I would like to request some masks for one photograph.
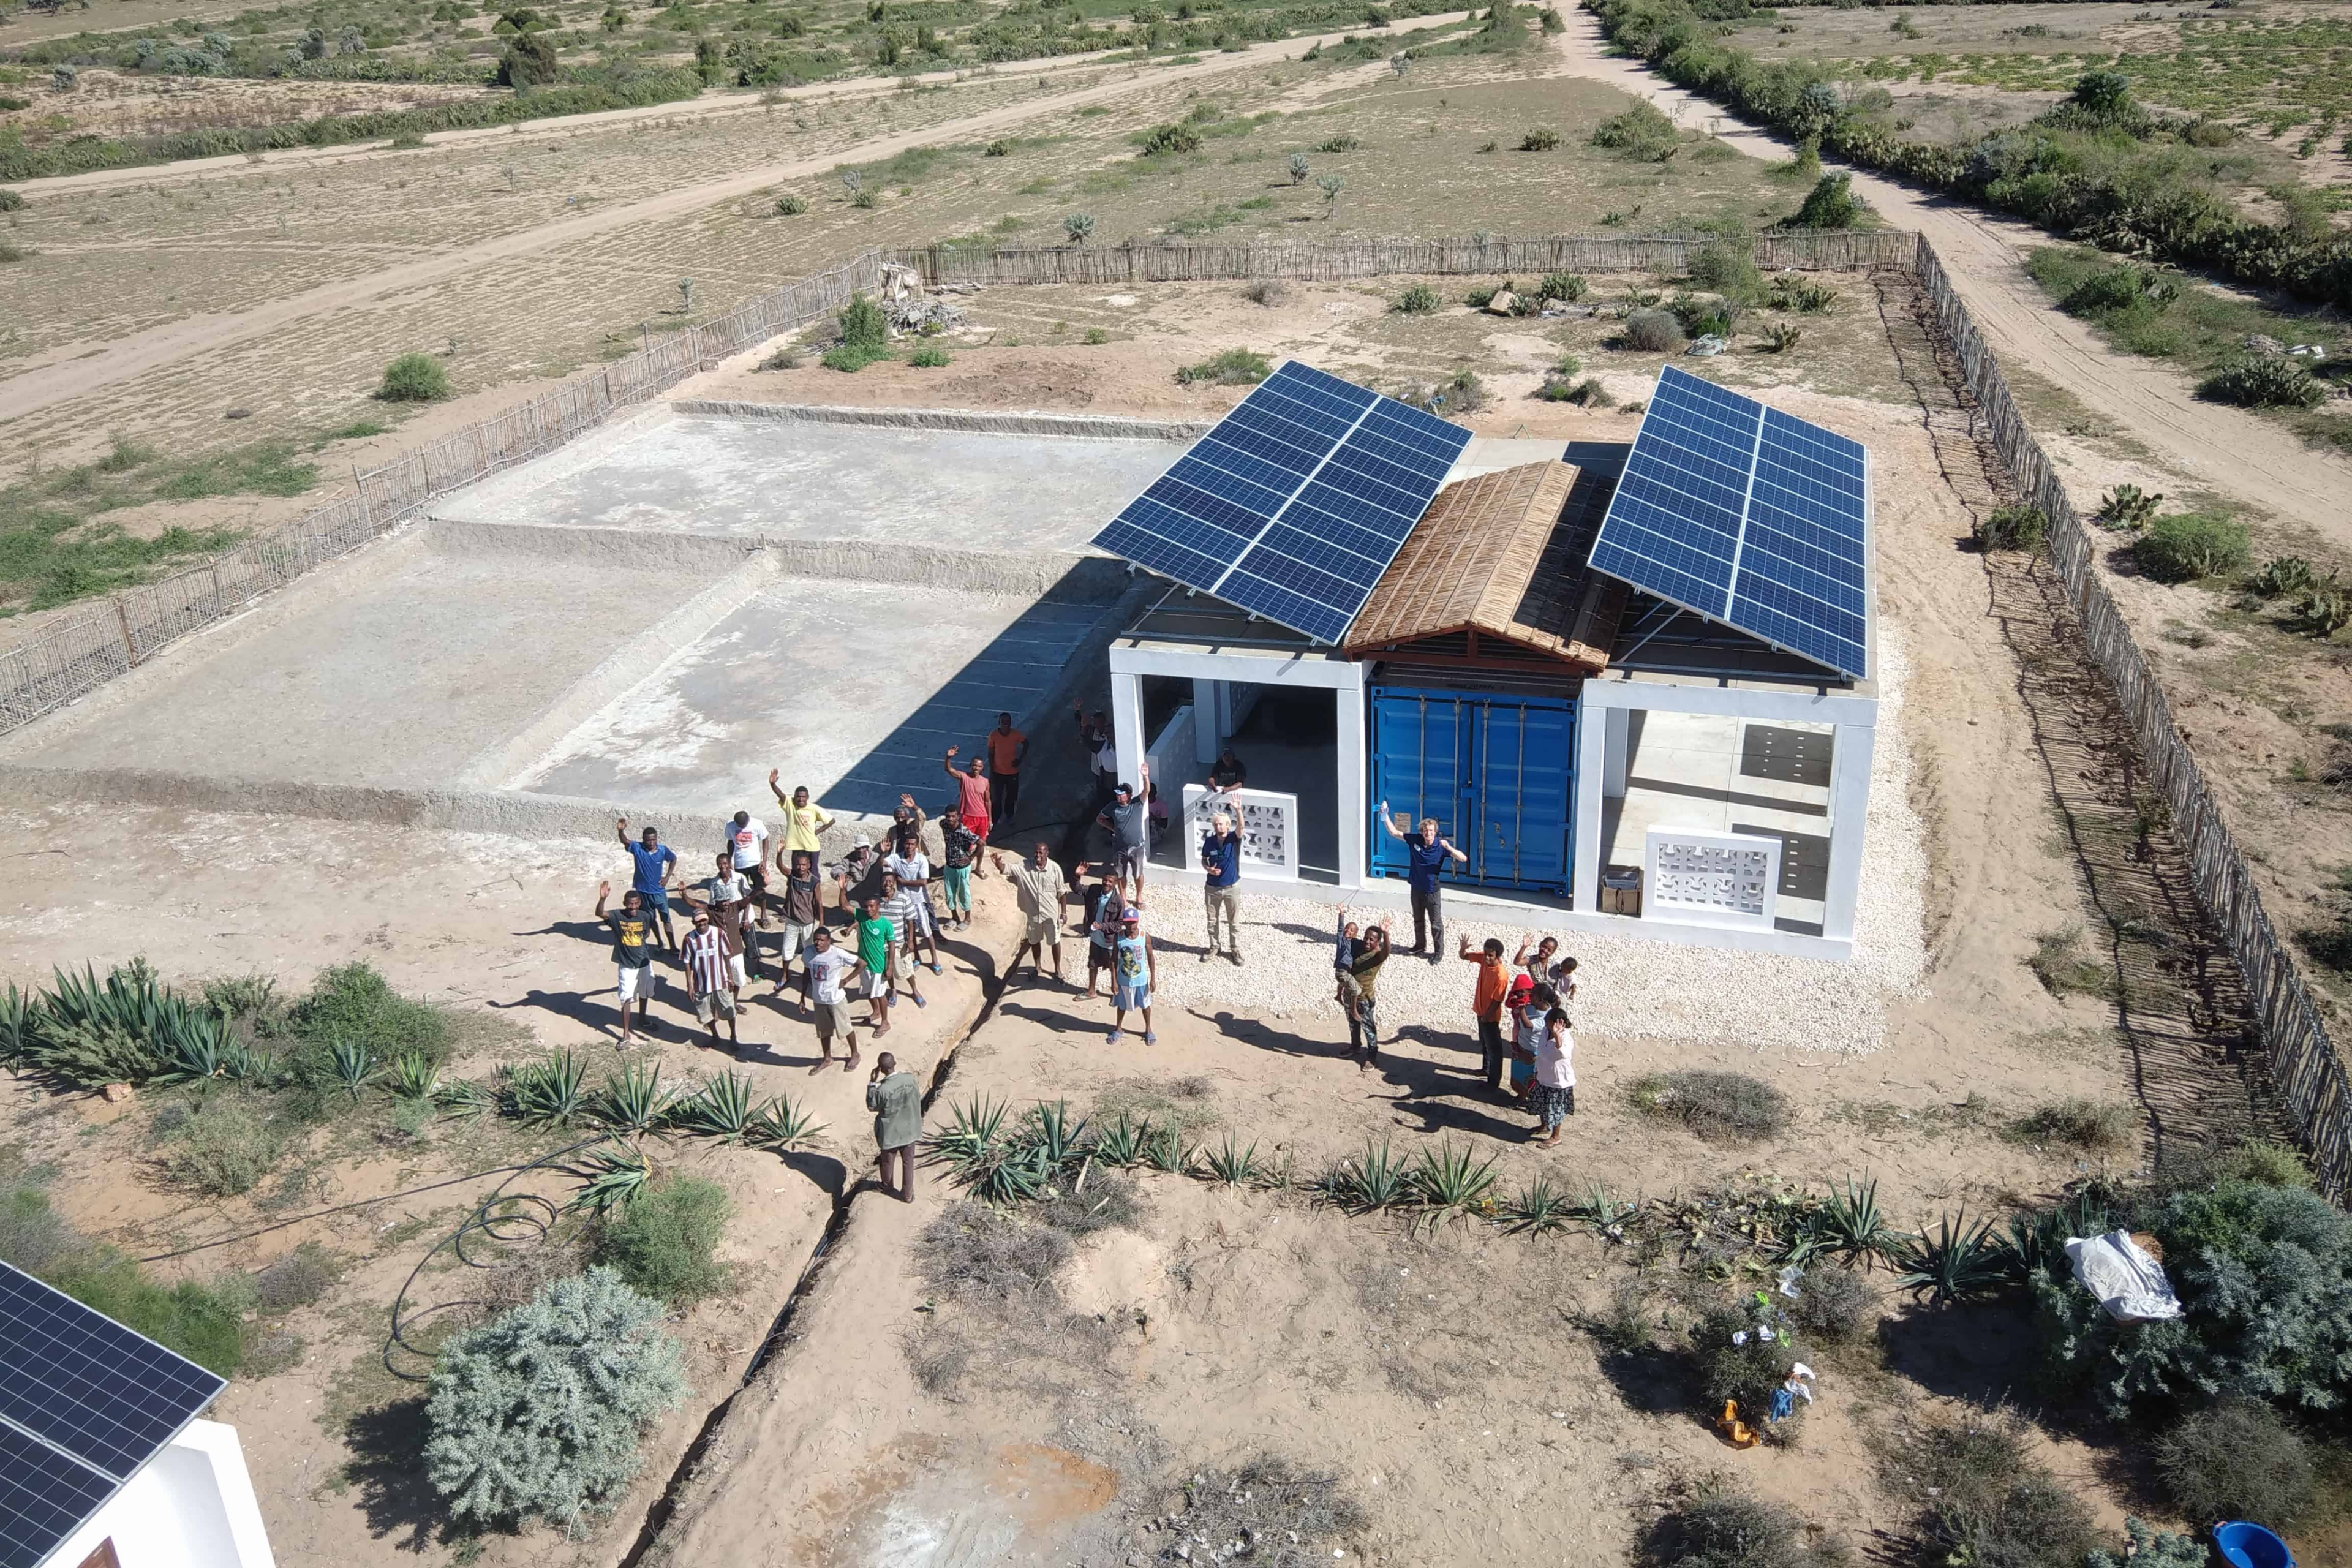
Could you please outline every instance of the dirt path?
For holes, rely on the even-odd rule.
[[[295,322],[432,285],[502,259],[577,243],[595,235],[734,199],[782,181],[818,174],[839,164],[887,158],[915,145],[963,139],[1128,94],[1133,84],[1124,76],[1119,80],[1035,99],[828,152],[821,157],[780,162],[604,210],[557,221],[358,278],[327,284],[231,314],[199,315],[135,333],[92,352],[81,344],[65,345],[31,360],[20,373],[0,384],[0,423],[194,355],[247,340]],[[1283,39],[1161,71],[1153,80],[1182,79],[1261,67],[1339,37]],[[1457,15],[1420,19],[1433,27],[1462,19]]]
[[[2045,232],[1855,169],[1854,186],[1889,224],[1923,233],[1934,245],[1982,334],[2007,364],[2024,367],[2068,392],[2156,454],[2158,462],[2225,495],[2309,526],[2336,545],[2352,545],[2352,531],[2339,502],[2352,489],[2352,463],[2303,445],[2293,434],[2253,415],[2195,400],[2189,383],[2156,363],[2114,353],[2083,324],[2053,310],[2021,264],[2025,250],[2053,241]],[[1580,11],[1566,13],[1569,29],[1555,41],[1567,71],[1648,99],[1681,124],[1727,127],[1721,139],[1752,157],[1784,158],[1790,148],[1776,136],[1748,129],[1712,102],[1675,88],[1637,61],[1610,56],[1596,18]]]

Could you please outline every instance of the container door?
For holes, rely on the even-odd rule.
[[[1461,843],[1469,776],[1470,719],[1477,704],[1454,692],[1376,686],[1370,689],[1370,716],[1369,788],[1372,814],[1385,799],[1393,818],[1401,813],[1407,818],[1407,833],[1425,816],[1438,818],[1443,835]],[[1367,868],[1372,875],[1403,878],[1408,870],[1404,845],[1371,820]]]
[[[1468,835],[1455,841],[1473,858],[1463,869],[1465,879],[1491,885],[1566,891],[1570,883],[1571,833],[1570,794],[1574,716],[1572,704],[1559,699],[1495,697],[1482,699],[1470,712],[1468,791],[1473,803]]]

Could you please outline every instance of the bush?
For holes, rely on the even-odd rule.
[[[1834,310],[1838,298],[1836,290],[1831,286],[1781,273],[1773,279],[1767,302],[1772,309],[1807,313],[1826,313]]]
[[[878,361],[891,357],[887,349],[880,347],[843,343],[831,348],[822,355],[819,362],[824,368],[844,373],[854,374]]]
[[[1170,153],[1187,153],[1198,151],[1202,144],[1202,137],[1190,124],[1171,123],[1158,126],[1146,132],[1141,142],[1141,155],[1148,157]]]
[[[1790,1375],[1797,1358],[1789,1336],[1777,1331],[1769,1340],[1758,1332],[1759,1320],[1753,1306],[1724,1305],[1709,1310],[1690,1329],[1691,1346],[1698,1366],[1701,1391],[1707,1411],[1713,1415],[1727,1401],[1738,1403],[1742,1418],[1755,1425],[1764,1419],[1771,1395]]]
[[[147,1278],[136,1262],[109,1247],[81,1252],[55,1266],[44,1279],[64,1293],[225,1377],[236,1373],[242,1363],[241,1302],[236,1293],[187,1280],[167,1288]]]
[[[1426,284],[1414,284],[1405,289],[1393,308],[1396,312],[1410,315],[1425,315],[1436,313],[1444,303],[1435,289]]]
[[[1838,1543],[1828,1540],[1809,1546],[1801,1522],[1789,1509],[1748,1496],[1719,1481],[1703,1481],[1648,1526],[1643,1538],[1641,1561],[1656,1568],[1833,1568],[1848,1560]]]
[[[385,368],[381,384],[373,395],[379,400],[396,402],[418,402],[444,400],[452,395],[446,370],[438,360],[423,353],[408,353],[394,358]]]
[[[1717,239],[1701,247],[1691,258],[1690,276],[1695,283],[1731,300],[1750,300],[1761,291],[1761,279],[1754,259],[1752,244],[1743,239]]]
[[[2273,1527],[2292,1526],[2311,1513],[2315,1500],[2315,1468],[2305,1441],[2269,1407],[2247,1400],[2228,1400],[2192,1414],[2156,1436],[2153,1447],[2157,1465],[2179,1515],[2189,1521],[2207,1522],[2227,1519],[2257,1520]]]
[[[926,343],[915,349],[909,356],[908,362],[910,365],[920,368],[940,368],[947,366],[950,362],[950,355],[948,350],[936,344]]]
[[[2129,1149],[2137,1141],[2140,1120],[2138,1112],[2126,1101],[2096,1101],[2079,1097],[2071,1097],[2040,1106],[2012,1123],[2007,1131],[2011,1141],[2043,1145],[2054,1144],[2090,1152],[2115,1153]]]
[[[1351,135],[1341,134],[1330,137],[1317,145],[1315,151],[1328,154],[1337,154],[1359,150],[1361,146],[1360,140]]]
[[[1517,146],[1517,151],[1540,153],[1556,150],[1560,145],[1560,138],[1557,132],[1548,128],[1536,128],[1526,132]]]
[[[235,1196],[251,1191],[275,1164],[283,1150],[283,1138],[246,1096],[214,1091],[177,1117],[158,1116],[157,1128],[168,1140],[158,1159],[168,1177],[180,1188],[209,1197]]]
[[[1788,1098],[1775,1087],[1746,1075],[1703,1069],[1686,1069],[1645,1075],[1634,1080],[1628,1092],[1634,1109],[1655,1118],[1677,1120],[1708,1141],[1746,1141],[1769,1136],[1786,1128],[1791,1115]]]
[[[1806,1333],[1824,1342],[1843,1343],[1861,1339],[1880,1317],[1878,1298],[1860,1270],[1822,1261],[1807,1268],[1797,1285],[1799,1296],[1786,1307],[1788,1317]]]
[[[2176,584],[2221,575],[2245,566],[2251,553],[2247,527],[2213,513],[2184,513],[2157,518],[2147,525],[2132,546],[2132,557],[2142,572],[2158,581]]]
[[[1310,174],[1310,163],[1304,153],[1294,151],[1287,155],[1286,168],[1292,185],[1303,184]]]
[[[2118,1420],[2220,1394],[2263,1399],[2294,1407],[2332,1410],[2352,1393],[2352,1219],[2308,1190],[2225,1179],[2208,1186],[2173,1192],[2106,1219],[2156,1236],[2185,1315],[2156,1323],[2117,1323],[2074,1280],[2063,1254],[2041,1259],[2027,1276],[2044,1355],[2054,1376],[2082,1386],[2102,1412]]]
[[[1279,279],[1265,279],[1253,284],[1245,291],[1245,297],[1251,301],[1263,307],[1276,307],[1286,303],[1289,299],[1289,290],[1286,284]]]
[[[1066,215],[1063,222],[1067,242],[1074,245],[1083,245],[1090,240],[1096,230],[1096,220],[1092,214],[1080,212]]]
[[[1181,367],[1174,374],[1180,384],[1256,384],[1272,374],[1273,365],[1266,356],[1246,347],[1228,350],[1193,365]]]
[[[13,189],[0,187],[0,213],[19,210],[26,205],[21,195]]]
[[[809,203],[804,197],[793,194],[787,194],[779,197],[774,204],[774,211],[779,216],[800,216],[809,211]]]
[[[666,1176],[656,1180],[601,1226],[593,1244],[593,1259],[615,1272],[629,1287],[674,1308],[683,1307],[723,1287],[730,1270],[712,1258],[732,1208],[725,1189],[707,1180],[685,1176]]]
[[[289,1009],[287,1025],[305,1041],[321,1047],[341,1038],[358,1043],[384,1063],[402,1054],[414,1054],[438,1067],[447,1060],[451,1044],[448,1019],[438,1008],[397,995],[378,971],[363,962],[322,970],[310,993]]]
[[[37,1186],[19,1184],[0,1194],[0,1259],[31,1274],[43,1275],[58,1262],[82,1251],[88,1246],[83,1237],[51,1208],[47,1194]]]
[[[1013,149],[1011,142],[1003,139],[990,141],[983,148],[982,155],[986,158],[998,158],[1009,156]]]
[[[1765,329],[1764,341],[1769,351],[1776,353],[1783,353],[1796,345],[1803,337],[1803,329],[1791,322],[1779,321],[1770,324]]]
[[[1538,300],[1557,300],[1573,303],[1581,299],[1587,289],[1587,280],[1580,275],[1564,272],[1553,272],[1546,275],[1533,292]]]
[[[2195,1537],[2168,1532],[2157,1532],[2135,1516],[2126,1515],[2125,1522],[2128,1543],[2121,1555],[2104,1549],[2093,1551],[2085,1556],[2084,1568],[2207,1568],[2210,1555],[2207,1544]]]
[[[1646,352],[1670,352],[1681,346],[1684,340],[1680,322],[1668,311],[1652,309],[1633,311],[1624,321],[1623,339],[1630,348]]]
[[[646,1427],[688,1395],[681,1346],[657,1327],[663,1310],[608,1269],[596,1268],[579,1278],[551,1282],[523,1308],[452,1340],[440,1352],[431,1380],[425,1458],[429,1479],[454,1515],[488,1524],[545,1520],[575,1533],[613,1501],[640,1468],[639,1444]]]
[[[341,1269],[337,1258],[316,1242],[303,1242],[294,1250],[252,1276],[252,1296],[256,1310],[266,1316],[278,1316],[298,1308],[315,1304],[340,1280]]]
[[[1947,1426],[1923,1424],[1904,1427],[1882,1457],[1882,1480],[1889,1493],[1906,1500],[1915,1510],[1914,1529],[1933,1562],[1970,1563],[1971,1568],[2081,1568],[2084,1556],[2101,1542],[2087,1508],[2032,1458],[2029,1428],[2012,1414],[1996,1412],[1969,1416]]]
[[[544,32],[525,32],[513,37],[501,58],[495,79],[496,84],[519,89],[546,85],[561,79],[562,69],[553,43]]]
[[[1800,229],[1833,230],[1857,227],[1870,217],[1870,209],[1865,202],[1853,194],[1849,173],[1824,175],[1812,186],[1797,212],[1786,221],[1786,226]]]
[[[2326,388],[2299,363],[2290,358],[2251,356],[2233,360],[2199,384],[2197,395],[2208,400],[2251,407],[2312,408],[2326,398]]]
[[[1645,100],[1631,109],[1602,121],[1591,138],[1594,146],[1622,152],[1653,162],[1661,162],[1671,156],[1680,139],[1673,121]]]
[[[1972,534],[1979,551],[2032,551],[2040,549],[2047,530],[2047,517],[2039,507],[2022,503],[1997,506],[1976,522]]]
[[[1549,372],[1537,392],[1537,396],[1547,401],[1570,403],[1596,410],[1611,406],[1614,400],[1597,377],[1589,377],[1576,381],[1573,370]]]

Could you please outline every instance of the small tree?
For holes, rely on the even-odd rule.
[[[723,46],[716,38],[705,37],[697,41],[694,68],[705,87],[716,86],[727,74]]]
[[[629,12],[618,5],[608,6],[602,16],[600,25],[606,34],[617,34],[626,27],[629,18]]]
[[[54,67],[52,73],[52,90],[62,93],[74,90],[78,84],[79,68],[68,64]]]
[[[1822,176],[1808,194],[1798,212],[1788,220],[1788,227],[1813,229],[1843,229],[1855,227],[1870,215],[1868,205],[1852,192],[1852,175],[1846,172]]]
[[[2090,117],[2105,121],[2125,117],[2131,111],[2130,79],[2125,73],[2111,70],[2087,72],[2077,79],[2069,100],[2072,107]]]
[[[887,345],[888,330],[887,317],[881,306],[863,293],[858,291],[843,310],[838,319],[844,345],[861,349],[879,349]]]
[[[556,49],[543,32],[529,31],[516,34],[501,58],[496,80],[500,85],[520,89],[548,84],[560,79],[561,68]]]
[[[1306,154],[1301,152],[1294,152],[1289,154],[1287,164],[1288,172],[1292,185],[1303,184],[1310,175],[1310,165]]]
[[[424,353],[408,353],[398,356],[388,364],[375,395],[381,401],[400,402],[438,401],[448,397],[452,394],[446,371],[439,361]]]
[[[690,315],[693,309],[695,284],[691,278],[679,278],[677,285],[680,301],[677,313],[681,315]]]
[[[688,1394],[678,1342],[657,1327],[664,1309],[604,1268],[545,1286],[530,1302],[484,1327],[461,1334],[442,1350],[431,1379],[425,1457],[429,1478],[455,1515],[488,1523],[544,1520],[575,1532],[638,1472],[644,1429]]]
[[[1093,214],[1083,212],[1076,212],[1065,216],[1064,226],[1067,242],[1073,245],[1083,245],[1089,242],[1096,231],[1097,224]]]
[[[1336,209],[1336,204],[1346,184],[1344,177],[1338,174],[1322,176],[1317,183],[1323,195],[1326,205],[1326,219],[1329,219]]]

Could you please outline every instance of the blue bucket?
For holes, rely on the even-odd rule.
[[[2263,1525],[2242,1521],[2230,1521],[2216,1525],[2211,1535],[2225,1559],[2236,1568],[2294,1568],[2294,1560],[2283,1539]]]

